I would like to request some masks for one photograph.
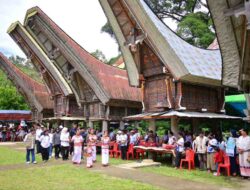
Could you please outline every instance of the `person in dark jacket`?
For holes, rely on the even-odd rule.
[[[61,134],[59,128],[57,128],[53,136],[53,144],[55,151],[55,159],[56,159],[60,158],[59,153],[60,155],[61,147],[61,143],[60,136]]]

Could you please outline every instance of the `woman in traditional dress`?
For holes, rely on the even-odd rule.
[[[74,145],[74,150],[73,154],[72,161],[74,164],[80,164],[81,162],[82,151],[82,147],[83,139],[81,135],[80,130],[79,130],[75,133],[77,134],[73,136],[71,140],[71,141]]]
[[[88,136],[88,145],[89,143],[92,148],[92,159],[94,163],[96,160],[96,146],[97,136],[93,133],[95,132],[94,129],[90,129],[90,134]]]
[[[86,166],[87,168],[91,168],[93,165],[92,150],[92,145],[88,143],[88,144],[85,150],[86,154],[85,156],[86,158]]]
[[[103,137],[101,138],[102,146],[102,165],[105,166],[103,167],[108,166],[109,160],[109,145],[110,139],[108,133],[108,131],[104,131]]]
[[[239,153],[239,160],[240,170],[241,176],[245,178],[249,178],[250,176],[250,164],[249,160],[250,152],[250,138],[246,129],[241,129],[240,131],[241,135],[238,140],[237,145],[237,149]]]

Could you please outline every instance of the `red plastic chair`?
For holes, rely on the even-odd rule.
[[[186,150],[186,158],[185,159],[181,159],[180,168],[181,170],[182,168],[182,166],[184,162],[187,162],[188,164],[188,168],[190,171],[192,167],[194,170],[195,166],[194,161],[194,156],[195,154],[193,150]]]
[[[130,144],[127,152],[127,159],[128,161],[131,154],[132,158],[133,160],[134,158],[134,145],[132,144]]]
[[[220,175],[220,172],[221,168],[225,168],[227,171],[227,175],[230,176],[230,162],[229,155],[228,157],[225,153],[223,156],[223,160],[224,160],[222,164],[221,162],[218,166],[217,173],[217,175]]]
[[[111,157],[115,157],[118,158],[121,154],[121,152],[118,148],[118,144],[116,143],[113,144],[113,149],[108,151],[110,152],[109,153]]]

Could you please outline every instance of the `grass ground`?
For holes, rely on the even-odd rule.
[[[197,169],[195,170],[188,171],[187,169],[177,170],[172,167],[164,165],[159,167],[153,167],[145,168],[141,169],[147,172],[151,172],[166,176],[172,177],[176,177],[182,179],[194,181],[199,182],[201,182],[205,184],[212,184],[221,186],[226,187],[230,187],[235,188],[240,187],[240,183],[235,179],[236,180],[232,180],[232,178],[230,178],[223,176],[215,176],[211,173],[207,173],[206,171],[201,171]]]
[[[82,167],[76,167],[72,165],[66,164],[67,165],[62,165],[39,168],[21,169],[23,170],[0,171],[0,178],[1,190],[22,190],[31,189],[42,190],[46,189],[53,190],[106,190],[114,189],[125,190],[130,190],[135,188],[141,190],[156,190],[158,189],[150,185],[140,183],[130,180],[120,179],[112,177],[97,173],[92,172]]]
[[[17,169],[5,170],[1,171],[1,166],[11,166],[19,164],[25,163],[25,151],[18,151],[8,147],[0,147],[0,190],[21,190],[32,189],[41,190],[45,189],[54,190],[71,190],[75,189],[80,190],[107,190],[111,189],[128,190],[134,189],[135,188],[141,190],[157,190],[158,188],[152,186],[152,185],[136,182],[132,180],[115,178],[116,177],[112,177],[86,169],[83,165],[75,166],[66,162],[66,164],[49,166],[45,164],[41,167],[30,168],[26,169]],[[110,165],[115,165],[127,162],[123,161],[118,159],[110,158]],[[37,156],[38,164],[42,164],[40,156]],[[97,156],[97,161],[101,160],[101,156]]]
[[[0,149],[0,165],[6,165],[17,164],[24,163],[25,161],[25,153],[23,152],[19,152],[21,151],[14,150],[8,147],[5,147],[1,146]],[[41,157],[39,156],[36,157],[37,161],[41,161]]]

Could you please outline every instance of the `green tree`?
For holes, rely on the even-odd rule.
[[[92,55],[96,58],[105,63],[107,63],[108,62],[104,54],[101,50],[98,49],[91,53],[91,55]]]
[[[4,109],[9,110],[9,109],[20,110],[25,110],[29,109],[29,107],[26,103],[22,95],[16,90],[15,85],[14,87],[12,83],[9,79],[8,80],[6,75],[1,69],[0,72],[0,109]]]

